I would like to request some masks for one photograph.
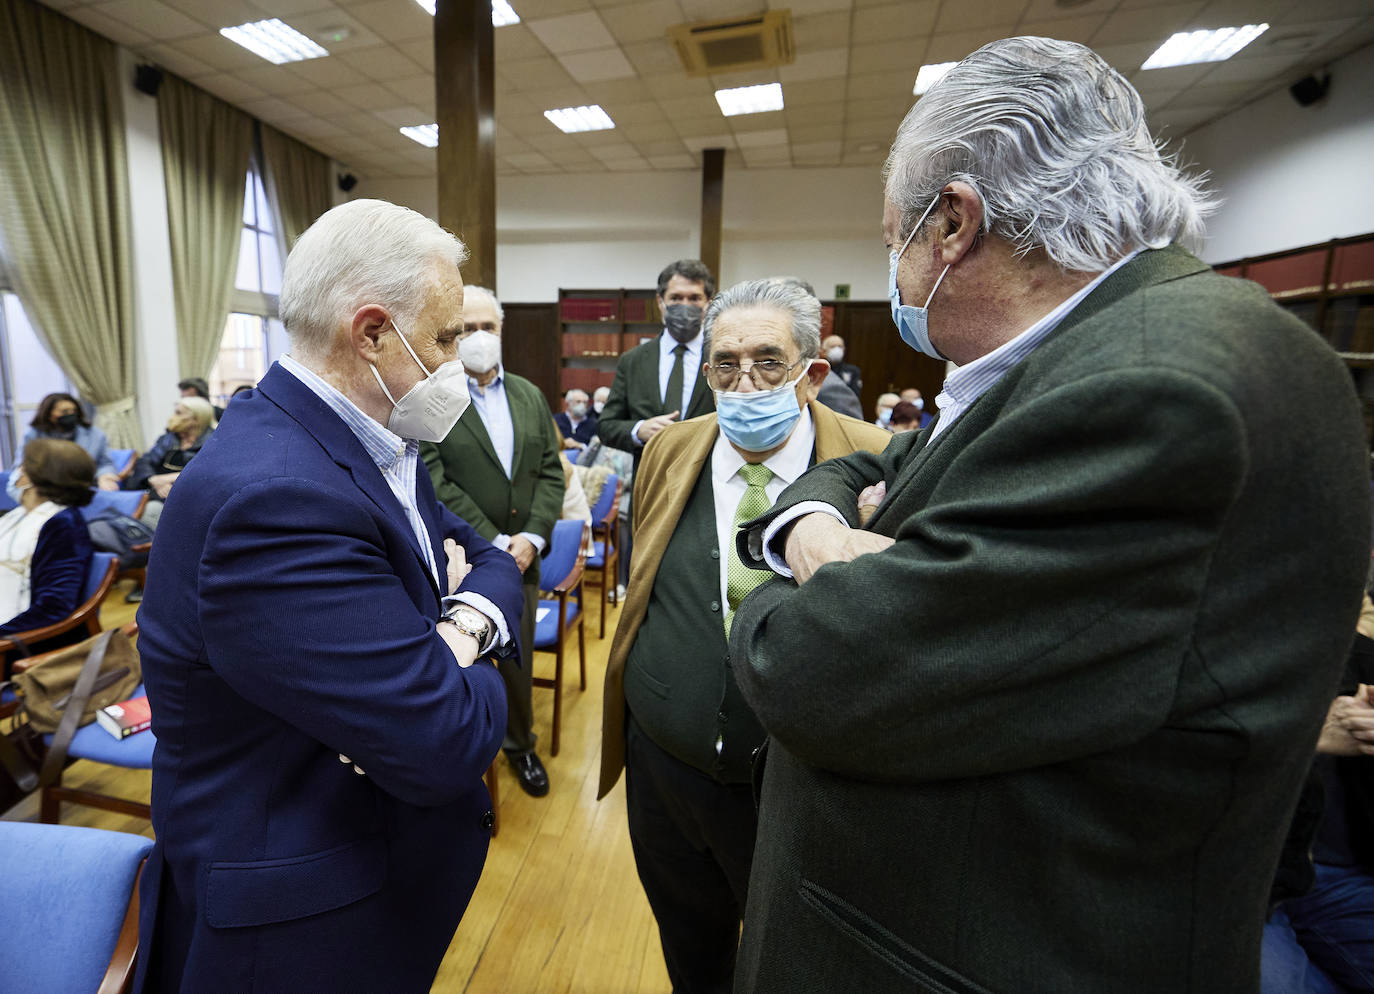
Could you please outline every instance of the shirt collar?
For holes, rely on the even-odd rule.
[[[660,349],[661,355],[671,355],[675,346],[679,344],[665,328],[660,334]],[[699,332],[697,336],[685,343],[688,353],[695,354],[699,353],[702,347],[703,333]]]
[[[1064,319],[1080,303],[1105,280],[1142,251],[1138,249],[1127,254],[1024,331],[992,351],[952,371],[943,385],[942,392],[957,400],[967,400],[975,398],[990,384],[1029,355]]]
[[[479,385],[477,380],[469,374],[468,379],[471,390],[470,392],[475,391],[478,396],[484,396],[486,392],[503,385],[504,375],[503,364],[498,363],[496,370],[496,376],[484,386]]]
[[[792,483],[809,467],[814,446],[815,433],[809,406],[802,409],[800,418],[786,444],[762,463],[775,475],[786,484]],[[712,458],[713,483],[725,483],[734,477],[745,463],[744,459],[724,435],[718,430]]]
[[[418,451],[418,443],[402,438],[364,412],[343,393],[288,354],[283,354],[278,361],[282,368],[293,375],[326,403],[349,427],[382,473],[388,472],[411,447]]]

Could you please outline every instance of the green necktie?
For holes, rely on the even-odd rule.
[[[679,344],[674,347],[675,359],[670,373],[663,403],[664,407],[663,413],[668,413],[678,409],[681,402],[684,380],[684,357],[686,350],[686,344]],[[680,419],[685,419],[686,411],[680,411]]]
[[[740,525],[765,513],[772,506],[764,488],[773,476],[772,471],[762,464],[746,464],[739,469],[738,474],[747,482],[747,488],[735,512],[731,536],[727,574],[727,610],[724,621],[726,637],[729,636],[734,613],[740,602],[758,586],[773,575],[769,569],[759,570],[746,566],[739,557],[734,536]]]

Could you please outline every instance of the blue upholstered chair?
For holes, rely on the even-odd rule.
[[[138,876],[153,842],[143,836],[79,827],[0,822],[0,880],[5,881],[5,900],[13,923],[0,964],[0,990],[40,994],[70,994],[126,990],[131,983],[137,951]]]
[[[67,618],[44,627],[16,634],[15,638],[30,646],[83,626],[87,636],[94,636],[102,630],[99,615],[100,606],[113,583],[118,569],[117,557],[110,553],[96,552],[92,557],[82,595],[82,601]],[[9,639],[0,639],[0,654],[13,650],[16,645]],[[15,660],[14,669],[21,670],[27,667],[25,660]]]
[[[112,508],[131,517],[137,518],[141,516],[149,498],[147,489],[139,491],[94,491],[91,503],[80,509],[83,518],[88,522],[108,508]]]
[[[578,519],[556,521],[548,551],[541,564],[540,590],[552,596],[537,600],[539,615],[535,624],[534,652],[552,652],[556,658],[554,678],[533,677],[533,686],[554,689],[554,706],[551,754],[558,755],[560,745],[561,706],[564,648],[567,633],[575,624],[579,643],[580,684],[583,690],[586,686],[585,647],[582,604],[582,582],[585,560],[586,524]]]
[[[606,479],[595,505],[591,508],[592,522],[593,552],[585,564],[586,578],[594,578],[599,589],[600,615],[599,638],[604,639],[608,595],[613,603],[618,603],[617,580],[619,569],[619,553],[616,538],[622,492],[620,480],[616,474],[609,474]]]
[[[123,479],[132,469],[137,453],[135,449],[111,449],[106,450],[118,476]]]

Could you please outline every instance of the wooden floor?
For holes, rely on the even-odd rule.
[[[587,691],[578,690],[576,635],[569,636],[565,666],[561,755],[548,756],[552,711],[552,690],[534,690],[535,727],[540,736],[538,751],[549,772],[550,795],[536,800],[521,791],[504,760],[498,761],[501,828],[491,846],[481,881],[440,968],[433,990],[442,994],[638,994],[663,994],[670,989],[654,922],[636,876],[626,828],[624,781],[602,802],[596,801],[603,674],[618,609],[608,606],[607,638],[596,638],[599,607],[589,595],[587,625]],[[151,777],[147,772],[119,770],[82,761],[70,766],[63,783],[146,801]],[[153,835],[148,822],[76,806],[64,807],[62,822]],[[122,601],[128,586],[120,584],[102,608],[102,622],[108,627],[131,620],[135,607]],[[37,799],[30,798],[5,817],[37,821]],[[536,655],[536,674],[552,675],[552,656]]]

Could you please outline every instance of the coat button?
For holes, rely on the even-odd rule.
[[[724,724],[728,723],[728,716],[726,712],[720,711],[717,716],[720,723]]]
[[[517,513],[518,513],[516,509],[512,509],[509,515],[513,518],[517,517]]]
[[[713,613],[720,610],[720,605],[718,601],[714,600],[710,602],[710,609]]]
[[[491,830],[495,820],[494,812],[488,809],[481,818],[481,827],[485,830]]]
[[[720,553],[718,549],[713,549],[711,552],[711,558],[717,560],[720,558]]]

